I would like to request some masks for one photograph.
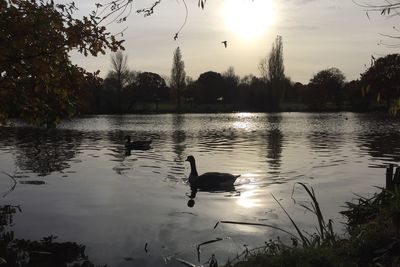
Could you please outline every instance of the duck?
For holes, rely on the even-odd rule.
[[[217,190],[223,188],[233,188],[234,184],[236,180],[241,175],[234,175],[229,173],[211,172],[207,172],[199,176],[196,167],[195,158],[191,155],[186,159],[190,164],[191,168],[191,172],[189,176],[189,183],[192,188],[196,188],[206,190]]]
[[[124,139],[125,139],[126,143],[125,144],[125,148],[129,150],[146,150],[151,148],[150,146],[152,142],[152,140],[141,140],[131,141],[131,139],[129,135],[126,135]]]

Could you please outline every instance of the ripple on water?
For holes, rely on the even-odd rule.
[[[400,159],[400,124],[398,120],[371,114],[333,113],[297,113],[263,114],[233,114],[219,114],[90,116],[63,123],[58,129],[49,132],[20,125],[13,127],[0,127],[0,169],[15,177],[19,184],[2,200],[21,204],[23,212],[15,218],[20,236],[37,239],[53,234],[65,240],[82,241],[99,264],[124,265],[115,255],[137,258],[145,265],[165,265],[162,261],[154,263],[140,253],[147,241],[150,248],[166,246],[171,254],[180,251],[190,260],[196,261],[195,244],[202,240],[209,240],[217,236],[231,236],[233,240],[213,244],[212,250],[219,252],[220,262],[232,254],[232,247],[226,248],[235,242],[242,248],[242,241],[262,243],[273,234],[270,230],[247,227],[225,226],[212,229],[218,220],[231,220],[252,222],[263,221],[290,226],[271,194],[275,195],[305,228],[312,230],[312,219],[290,201],[294,183],[301,181],[314,186],[321,204],[328,216],[336,217],[344,200],[351,200],[353,192],[360,193],[371,192],[371,186],[383,184],[384,166],[390,163],[398,163]],[[217,171],[241,174],[233,190],[218,192],[192,192],[186,180],[191,169],[185,160],[188,155],[195,155],[199,173]],[[151,138],[153,148],[147,151],[132,151],[130,156],[125,155],[124,138],[128,134],[134,139]],[[3,174],[0,184],[1,191],[8,192],[11,180]],[[304,192],[296,188],[296,198],[307,200]],[[110,249],[110,239],[114,243]]]

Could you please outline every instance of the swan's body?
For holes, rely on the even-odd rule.
[[[141,140],[131,141],[131,139],[129,135],[126,135],[124,139],[126,140],[125,147],[126,149],[133,150],[146,150],[151,148],[150,146],[152,142],[152,140]]]
[[[201,175],[198,175],[197,171],[196,166],[195,160],[193,156],[188,156],[186,160],[190,162],[191,168],[191,172],[189,176],[189,182],[191,186],[196,188],[203,189],[213,189],[226,188],[233,187],[233,185],[236,180],[240,175],[235,175],[227,173],[213,172],[208,172]]]

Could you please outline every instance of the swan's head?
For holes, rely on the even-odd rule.
[[[191,162],[189,163],[194,163],[195,161],[194,157],[191,155],[187,157],[186,161]]]

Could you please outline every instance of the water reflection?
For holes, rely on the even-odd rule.
[[[79,152],[79,148],[82,142],[82,134],[78,132],[69,130],[61,131],[55,130],[50,132],[40,129],[26,128],[22,128],[16,128],[15,137],[15,154],[16,158],[15,163],[21,170],[28,171],[38,174],[40,176],[45,176],[49,175],[53,172],[61,172],[70,167],[71,161],[79,162],[80,160],[76,159]]]
[[[18,211],[23,212],[20,206],[4,205],[0,207],[0,233],[1,239],[0,254],[2,258],[2,266],[5,260],[7,266],[65,266],[88,267],[96,266],[88,258],[85,252],[86,248],[85,246],[74,242],[56,242],[57,236],[51,235],[44,237],[39,241],[35,241],[27,239],[21,239],[14,237],[19,235],[13,231],[14,222],[13,217]]]
[[[282,224],[280,209],[276,209],[276,216],[266,215],[265,210],[277,208],[269,193],[276,195],[278,199],[289,198],[294,182],[309,181],[316,188],[321,205],[334,216],[346,197],[352,197],[352,192],[369,193],[384,172],[367,166],[377,166],[400,160],[400,122],[396,120],[386,121],[380,116],[344,114],[349,118],[335,114],[284,113],[280,114],[204,114],[97,116],[79,119],[65,123],[56,131],[44,132],[22,127],[0,127],[0,170],[11,174],[16,169],[16,176],[28,178],[19,180],[34,182],[19,184],[13,193],[5,196],[7,200],[24,206],[28,210],[16,218],[23,237],[36,240],[48,232],[87,244],[91,254],[97,262],[114,266],[165,266],[159,255],[167,253],[173,255],[177,251],[183,251],[180,257],[196,262],[194,243],[216,237],[216,232],[212,228],[216,221],[224,219],[253,222],[262,219],[268,219],[268,223]],[[201,191],[190,189],[186,179],[190,171],[184,160],[187,155],[195,155],[199,162],[200,172],[219,171],[242,175],[233,188],[225,190]],[[235,233],[239,240],[238,244],[263,242],[272,233],[264,229],[218,228],[218,235],[225,236]],[[134,139],[153,138],[152,149],[145,151],[132,151],[127,156],[123,138],[128,134]],[[222,260],[237,253],[237,246],[216,245],[208,249]],[[298,217],[301,225],[313,224],[305,219],[285,200],[281,203]],[[4,175],[0,177],[0,193],[9,190],[11,180]],[[46,175],[46,185],[42,186],[36,175]],[[145,242],[149,244],[149,253],[143,256]],[[135,260],[120,263],[127,256]],[[49,179],[66,175],[69,179]]]
[[[181,167],[185,157],[184,152],[186,149],[186,134],[184,130],[185,122],[185,116],[181,114],[177,114],[172,116],[172,135],[173,151],[175,154],[175,162]]]
[[[214,151],[212,152],[222,151],[226,152],[233,151],[234,146],[237,142],[238,136],[237,130],[232,127],[219,127],[219,129],[211,129],[207,128],[199,132],[198,136],[199,142],[199,147],[202,148],[199,152],[207,152]]]
[[[190,189],[190,194],[186,192],[186,195],[189,199],[187,203],[188,208],[193,208],[195,204],[195,199],[198,193],[200,192],[206,193],[224,195],[225,197],[234,196],[232,195],[240,196],[240,192],[236,190],[234,185],[230,186],[219,187],[212,190],[199,190],[198,188],[191,186]],[[227,196],[226,193],[230,193]]]
[[[281,157],[282,151],[283,135],[280,129],[280,124],[282,120],[282,116],[278,114],[276,115],[271,115],[267,117],[267,120],[269,125],[269,129],[267,133],[267,161],[270,165],[270,169],[269,173],[274,174],[279,173],[281,165]]]
[[[310,143],[310,147],[312,152],[319,153],[319,156],[328,156],[336,152],[342,146],[344,141],[343,132],[343,126],[346,118],[345,118],[339,114],[317,114],[308,117],[308,123],[310,131],[307,135],[307,137]]]
[[[373,133],[365,135],[359,137],[360,145],[362,150],[367,151],[374,160],[382,160],[386,162],[398,163],[400,160],[400,132],[389,132],[391,133],[379,134],[375,134]],[[386,167],[388,164],[379,164],[374,163],[373,166],[382,167]]]
[[[382,167],[386,168],[389,163],[399,164],[400,158],[400,130],[398,117],[389,117],[387,116],[383,117],[378,114],[369,113],[371,114],[357,114],[355,117],[358,131],[354,141],[359,145],[361,151],[370,155],[371,161],[369,164],[372,167]]]
[[[194,200],[198,191],[198,189],[196,188],[191,187],[191,193],[187,196],[190,198],[187,203],[187,205],[190,209],[191,208],[195,205],[195,200]]]

